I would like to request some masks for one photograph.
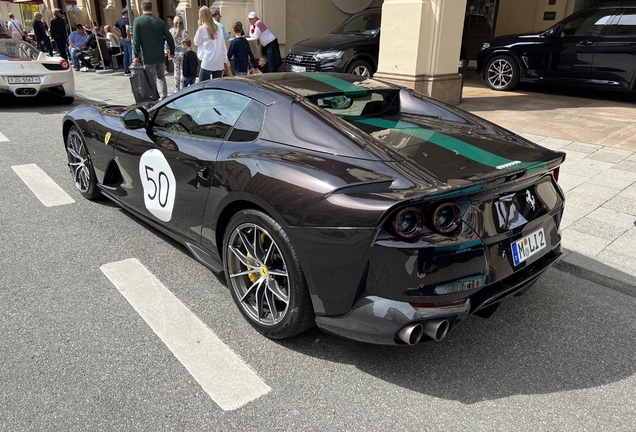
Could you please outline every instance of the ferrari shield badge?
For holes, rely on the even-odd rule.
[[[104,141],[105,145],[108,145],[109,141],[111,137],[111,132],[107,132],[105,136]]]

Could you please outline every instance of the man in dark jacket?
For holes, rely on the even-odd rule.
[[[54,9],[53,12],[54,17],[51,19],[50,26],[50,33],[56,44],[60,55],[63,59],[68,60],[67,45],[67,39],[68,35],[66,27],[66,22],[60,9]]]
[[[155,87],[157,79],[161,84],[161,94],[162,98],[167,98],[167,82],[165,76],[165,65],[164,44],[167,43],[169,50],[169,55],[168,59],[172,60],[175,50],[175,45],[174,40],[166,24],[160,19],[154,16],[152,12],[152,2],[145,0],[141,4],[143,14],[133,21],[133,65],[140,65],[140,59],[143,60],[144,68],[148,73],[153,84]]]
[[[42,14],[38,12],[34,15],[35,19],[33,22],[33,28],[35,36],[36,45],[40,51],[47,51],[49,56],[53,56],[51,44],[44,25],[42,21]]]

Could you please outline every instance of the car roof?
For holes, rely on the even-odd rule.
[[[284,73],[274,73],[258,74],[224,78],[224,81],[234,81],[241,82],[292,98],[299,97],[314,97],[322,95],[348,95],[352,96],[365,94],[370,91],[398,91],[397,87],[391,84],[351,74],[327,73],[316,73],[308,72],[304,73],[286,72]],[[213,80],[205,87],[216,87]]]

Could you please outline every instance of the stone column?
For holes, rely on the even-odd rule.
[[[466,0],[385,0],[383,4],[379,61],[378,70],[374,77],[408,87],[439,100],[457,105],[461,98],[462,77],[458,72],[458,67],[463,29]]]

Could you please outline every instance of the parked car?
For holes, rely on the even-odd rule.
[[[73,72],[68,61],[60,58],[53,58],[38,50],[29,43],[12,39],[0,39],[0,96],[14,96],[18,98],[34,98],[39,95],[50,96],[62,103],[69,104],[74,101],[75,93],[75,88]]]
[[[489,87],[495,90],[512,90],[520,81],[583,85],[593,87],[628,91],[633,90],[636,76],[636,5],[627,6],[600,6],[580,11],[566,18],[543,32],[499,37],[484,44],[478,56],[477,70],[486,81]]]
[[[309,73],[273,73],[216,79],[199,83],[154,104],[151,108],[96,105],[77,108],[63,118],[63,135],[72,179],[80,193],[90,200],[103,196],[185,245],[195,258],[215,272],[224,273],[232,298],[247,321],[266,337],[280,339],[293,336],[316,324],[325,331],[365,342],[408,345],[441,339],[471,314],[489,317],[503,300],[526,292],[562,254],[560,226],[565,198],[558,184],[558,173],[565,154],[542,147],[475,116],[405,88],[349,74]]]
[[[328,34],[304,40],[294,45],[286,57],[286,65],[287,71],[296,72],[332,72],[349,73],[369,77],[373,75],[377,69],[379,52],[381,15],[381,8],[372,8],[358,12],[344,21]]]

